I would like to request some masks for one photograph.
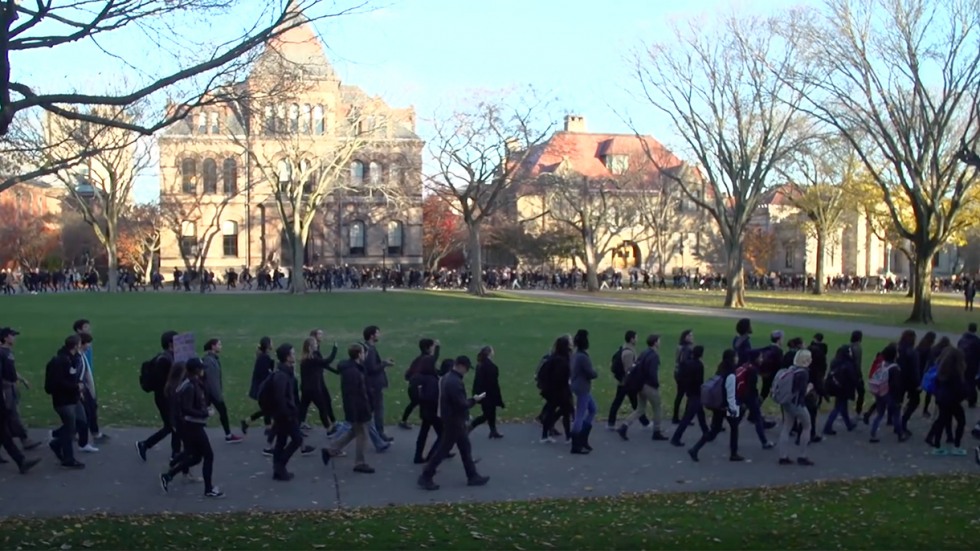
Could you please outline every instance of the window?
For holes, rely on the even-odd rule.
[[[194,222],[190,221],[183,221],[181,225],[180,248],[181,255],[185,257],[193,256],[197,254],[197,249],[196,226]]]
[[[608,155],[606,158],[606,163],[607,169],[614,174],[618,175],[623,174],[629,169],[629,157],[625,155]]]
[[[300,122],[301,130],[303,134],[308,135],[311,133],[311,123],[312,109],[310,104],[305,104],[302,106]]]
[[[263,130],[266,135],[270,135],[274,134],[276,129],[274,108],[271,106],[265,106],[264,111]]]
[[[219,121],[219,114],[216,112],[212,112],[210,115],[210,134],[219,134],[220,130]]]
[[[299,132],[299,106],[296,104],[291,104],[289,108],[289,124],[290,132],[295,134]]]
[[[313,121],[314,133],[317,135],[321,135],[325,134],[324,114],[324,110],[322,105],[316,105],[313,109]]]
[[[307,158],[301,161],[301,173],[300,175],[303,179],[303,193],[306,194],[312,193],[316,187],[317,183],[316,171],[313,168],[312,164]]]
[[[363,184],[364,180],[364,164],[359,161],[352,161],[350,168],[350,181],[351,185],[358,186]]]
[[[283,105],[277,105],[275,112],[275,131],[278,133],[282,133],[287,129],[286,122],[286,107]]]
[[[183,193],[190,194],[197,194],[196,183],[196,174],[197,170],[196,161],[190,158],[186,158],[181,161],[180,169]]]
[[[235,195],[237,192],[237,161],[233,158],[226,158],[223,162],[222,169],[223,191],[225,195]]]
[[[359,221],[353,221],[348,228],[349,254],[352,255],[365,255],[365,227],[363,222]]]
[[[795,259],[794,250],[788,246],[785,252],[785,268],[790,269],[794,268]]]
[[[208,118],[207,113],[202,112],[198,114],[197,133],[202,134],[206,134],[208,127]]]
[[[397,186],[401,184],[401,170],[399,165],[392,163],[394,164],[389,165],[389,176],[388,180],[390,185]]]
[[[203,194],[213,194],[217,193],[217,181],[218,177],[217,172],[217,165],[215,160],[211,158],[207,158],[202,162],[203,182]]]
[[[387,253],[394,255],[401,255],[403,250],[403,226],[401,222],[395,221],[389,221],[387,227],[387,235],[386,239],[387,243]]]
[[[222,223],[221,227],[223,240],[223,255],[227,257],[236,257],[239,255],[238,248],[238,225],[236,221],[227,220]]]
[[[382,168],[380,164],[372,161],[368,166],[368,178],[371,186],[377,186],[381,183],[382,173]]]
[[[283,159],[278,161],[277,168],[277,179],[280,184],[286,184],[291,181],[292,177],[292,167],[288,160]]]

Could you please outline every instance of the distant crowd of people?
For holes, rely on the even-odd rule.
[[[662,403],[666,342],[656,333],[639,340],[637,332],[629,329],[608,362],[617,389],[604,423],[626,442],[636,421],[652,430],[652,439],[685,448],[684,435],[696,420],[702,433],[686,453],[697,462],[702,448],[724,431],[729,431],[729,460],[739,462],[739,426],[747,420],[763,449],[777,448],[778,465],[814,465],[807,452],[809,444],[837,434],[838,419],[849,433],[862,422],[870,425],[869,442],[878,443],[883,421],[901,443],[912,437],[909,421],[917,411],[934,420],[924,439],[932,456],[964,456],[965,406],[976,407],[980,385],[980,337],[975,323],[955,343],[930,331],[918,339],[911,329],[875,355],[866,379],[863,368],[862,332],[856,331],[832,353],[819,332],[807,346],[799,336],[786,340],[783,331],[773,331],[766,346],[753,348],[751,320],[742,318],[735,326],[736,334],[714,372],[705,372],[703,345],[697,344],[693,330],[682,332],[673,351],[672,376],[678,392],[672,406]],[[349,345],[335,368],[339,348],[334,344],[326,357],[321,352],[324,331],[313,329],[298,349],[286,342],[276,346],[268,336],[259,339],[248,395],[257,406],[238,423],[242,434],[234,434],[222,382],[222,341],[216,337],[205,341],[201,355],[177,362],[174,330],[162,333],[159,352],[140,366],[139,387],[152,397],[162,423],[159,429],[134,445],[141,461],[165,438],[170,442],[169,462],[158,478],[164,492],[178,475],[196,481],[190,470],[201,463],[205,497],[222,497],[223,493],[213,482],[215,453],[205,429],[213,415],[218,415],[226,444],[240,444],[253,423],[263,422],[262,453],[272,459],[273,479],[287,482],[294,477],[287,467],[294,453],[309,455],[318,452],[309,439],[308,412],[314,405],[328,440],[318,450],[324,465],[345,454],[344,448],[355,442],[354,472],[369,474],[375,471],[365,460],[368,441],[380,453],[389,449],[395,439],[386,433],[384,398],[395,362],[380,355],[381,328],[372,325],[363,330],[362,341]],[[409,418],[418,407],[421,425],[413,451],[414,462],[423,466],[417,484],[427,490],[439,489],[433,478],[439,465],[458,451],[469,485],[480,486],[489,481],[476,470],[469,434],[486,423],[490,439],[503,438],[496,416],[505,403],[493,346],[481,347],[474,362],[465,354],[440,361],[440,341],[424,337],[419,342],[419,353],[404,372],[409,400],[398,426],[411,431]],[[599,410],[591,389],[600,375],[599,360],[593,360],[588,330],[558,337],[533,374],[543,402],[539,416],[542,444],[552,444],[562,435],[575,455],[594,452],[590,437]],[[84,469],[74,452],[98,453],[94,444],[109,438],[100,430],[90,321],[76,320],[72,331],[46,366],[44,386],[61,425],[49,433],[48,447],[63,468]],[[18,385],[30,385],[16,369],[14,351],[18,330],[0,327],[0,444],[24,474],[40,461],[26,455],[41,444],[30,438],[20,416]],[[336,413],[325,375],[326,371],[339,376],[341,415]],[[781,419],[765,419],[762,406],[769,399],[781,409]],[[466,392],[464,377],[475,368],[471,394]],[[632,409],[621,422],[617,419],[627,399]],[[831,406],[822,423],[817,420],[824,402]],[[971,432],[980,439],[980,421]],[[779,425],[778,438],[768,433]],[[665,419],[671,413],[672,431]]]

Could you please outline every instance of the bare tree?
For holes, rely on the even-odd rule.
[[[435,171],[427,180],[432,191],[446,198],[461,216],[467,229],[468,239],[466,250],[470,273],[469,293],[479,296],[487,294],[482,277],[483,268],[481,242],[481,229],[489,217],[502,208],[512,204],[515,184],[515,175],[551,131],[552,125],[547,125],[543,131],[537,129],[535,117],[543,108],[542,103],[508,98],[499,99],[495,97],[477,98],[445,119],[435,121],[434,138],[429,142],[431,155],[436,166]]]
[[[656,256],[657,274],[666,275],[666,267],[683,243],[683,235],[685,228],[685,211],[683,207],[686,197],[681,187],[671,177],[660,175],[657,187],[637,194],[634,199],[638,204],[641,221],[649,230],[650,251]]]
[[[140,135],[115,127],[95,124],[84,120],[66,118],[48,113],[46,118],[43,142],[39,141],[37,150],[43,158],[41,164],[56,166],[84,151],[91,152],[83,164],[72,170],[61,170],[55,174],[71,199],[71,206],[81,213],[85,222],[91,226],[97,238],[106,251],[108,274],[107,290],[113,292],[117,288],[119,260],[120,221],[132,207],[132,195],[135,182],[153,162],[148,146],[136,143]],[[138,123],[140,115],[138,107],[98,107],[87,110],[96,112],[92,117]]]
[[[958,162],[965,144],[975,144],[980,136],[980,0],[947,0],[939,3],[925,0],[827,0],[819,18],[799,34],[812,50],[806,62],[779,73],[806,93],[811,113],[838,129],[855,150],[880,190],[900,236],[910,241],[914,250],[913,301],[909,322],[931,323],[933,319],[931,297],[932,258],[952,234],[967,192],[978,182],[974,168]],[[903,202],[909,205],[912,215],[909,220],[900,213]]]
[[[155,257],[160,251],[162,233],[164,226],[159,205],[148,203],[131,205],[127,210],[120,221],[120,240],[117,252],[121,264],[132,268],[136,274],[150,277]]]
[[[176,192],[161,191],[159,208],[160,226],[161,230],[171,232],[174,236],[186,271],[202,272],[209,250],[216,236],[220,234],[220,222],[227,207],[238,195],[234,194],[225,195],[218,201],[207,200],[203,195],[188,195],[179,193],[179,187]]]
[[[774,29],[791,24],[792,18],[740,18],[731,16],[712,26],[692,21],[684,28],[676,28],[673,39],[652,45],[634,58],[634,71],[643,97],[655,109],[668,118],[699,166],[685,171],[663,170],[679,184],[688,198],[705,210],[716,221],[727,257],[726,273],[728,284],[725,307],[739,308],[745,305],[743,271],[743,236],[755,210],[769,185],[772,172],[796,148],[800,132],[801,116],[797,109],[803,94],[769,71],[770,67],[789,69],[800,62],[796,43],[779,38]],[[667,170],[659,155],[647,148],[651,162]]]
[[[138,134],[149,135],[183,118],[193,109],[214,100],[212,92],[215,86],[237,81],[255,55],[267,41],[307,21],[342,16],[362,9],[365,4],[359,3],[327,13],[314,8],[334,4],[315,0],[267,0],[252,21],[243,21],[240,34],[210,41],[195,39],[193,23],[219,19],[227,22],[241,17],[241,10],[253,9],[257,4],[249,0],[82,0],[46,1],[0,0],[0,26],[4,31],[4,39],[0,40],[0,139],[0,151],[8,155],[22,151],[25,144],[11,133],[14,121],[22,114],[34,110],[41,110],[64,118],[117,128]],[[138,77],[127,90],[115,93],[100,91],[77,91],[68,86],[62,90],[45,90],[16,76],[31,73],[18,69],[18,55],[33,54],[44,52],[54,60],[66,49],[81,45],[89,45]],[[158,103],[164,97],[180,97],[179,108],[138,122],[103,115],[143,100]],[[17,183],[71,168],[97,152],[81,149],[72,159],[62,159],[58,165],[28,166],[0,180],[0,192]],[[144,60],[132,40],[140,40],[140,45],[153,46],[156,56],[170,55],[171,68],[159,57]],[[64,82],[74,82],[79,79],[69,76]]]
[[[431,272],[438,270],[440,264],[448,255],[461,250],[465,242],[465,238],[460,216],[452,210],[451,206],[442,196],[431,194],[423,199],[423,248],[426,269]]]

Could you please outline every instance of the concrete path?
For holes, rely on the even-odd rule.
[[[335,459],[328,468],[322,465],[318,453],[308,457],[296,456],[289,466],[297,477],[288,484],[271,480],[271,460],[260,454],[264,441],[259,431],[240,444],[225,445],[219,431],[210,431],[215,453],[215,483],[227,494],[223,500],[204,500],[202,485],[175,481],[167,495],[158,487],[158,475],[165,465],[169,448],[167,441],[150,452],[145,465],[137,457],[133,441],[150,433],[149,429],[115,429],[98,454],[78,454],[88,467],[81,471],[62,470],[44,445],[33,453],[43,458],[42,464],[26,476],[18,475],[11,464],[0,467],[0,515],[40,516],[109,514],[190,513],[261,510],[309,510],[452,502],[478,502],[617,495],[624,493],[702,491],[779,485],[826,480],[933,473],[980,472],[971,457],[930,457],[922,440],[926,424],[917,418],[912,427],[915,437],[899,445],[892,434],[884,434],[881,444],[869,444],[867,426],[826,439],[809,450],[816,467],[778,466],[776,450],[763,451],[753,431],[742,424],[741,452],[749,461],[736,464],[727,461],[727,433],[701,451],[701,463],[693,463],[683,449],[650,440],[650,432],[634,428],[629,442],[622,442],[617,435],[598,426],[592,438],[595,451],[589,456],[572,456],[566,444],[537,444],[538,427],[526,424],[502,426],[503,440],[488,440],[485,427],[473,433],[474,454],[482,459],[477,468],[492,479],[486,487],[469,488],[458,457],[444,463],[436,479],[443,489],[430,493],[415,487],[421,467],[411,464],[417,430],[389,429],[397,441],[384,455],[369,451],[368,462],[378,470],[373,475],[354,474],[352,457]],[[684,437],[690,446],[701,433],[695,426]],[[324,443],[322,429],[308,440],[316,446]],[[967,422],[973,424],[977,411],[969,411]]]
[[[523,290],[520,294],[561,301],[621,307],[656,312],[730,319],[750,318],[754,321],[783,326],[788,326],[836,333],[860,330],[868,337],[897,340],[902,331],[909,327],[878,325],[805,315],[798,315],[694,306],[667,304],[612,297],[605,295],[584,295],[559,291],[537,290]],[[936,332],[940,336],[946,336],[955,342],[959,334]]]

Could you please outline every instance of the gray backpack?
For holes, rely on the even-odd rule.
[[[771,396],[776,403],[782,406],[792,405],[795,395],[793,391],[793,379],[800,368],[794,366],[789,368],[780,369],[776,374],[773,381],[771,391]]]

